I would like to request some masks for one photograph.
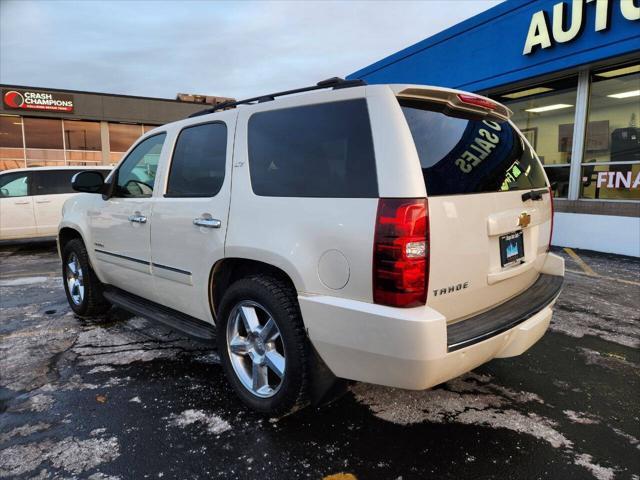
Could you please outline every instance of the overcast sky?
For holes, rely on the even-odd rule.
[[[199,93],[240,98],[290,88],[309,85],[332,76],[343,76],[498,4],[500,0],[346,1],[269,2],[145,1],[24,1],[0,0],[0,83],[174,98],[177,92]]]

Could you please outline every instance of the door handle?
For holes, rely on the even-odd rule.
[[[220,228],[221,226],[221,221],[217,219],[210,218],[206,218],[198,217],[193,220],[193,224],[197,226],[208,228]]]
[[[143,224],[147,222],[147,218],[145,216],[141,215],[138,213],[135,214],[130,216],[129,215],[128,219],[130,222]]]
[[[51,200],[44,200],[40,201],[36,201],[36,203],[41,204],[51,203]]]
[[[27,201],[17,201],[13,203],[16,205],[21,205],[28,204],[31,202]]]

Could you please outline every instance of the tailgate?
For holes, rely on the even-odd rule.
[[[445,316],[449,321],[461,319],[491,308],[513,297],[534,283],[538,277],[546,256],[550,232],[551,207],[549,191],[542,194],[542,200],[522,200],[523,191],[516,191],[497,194],[487,194],[429,197],[430,231],[430,282],[427,303]],[[503,239],[502,256],[500,237],[507,239],[513,234],[522,233],[522,257],[503,267],[505,249],[509,248]],[[526,226],[519,225],[522,218],[529,222]]]
[[[552,206],[548,183],[540,162],[532,148],[513,124],[506,119],[498,105],[481,99],[482,106],[474,111],[458,107],[455,102],[443,102],[429,90],[427,99],[420,99],[414,88],[411,98],[398,98],[416,147],[428,196],[430,265],[427,304],[446,316],[449,323],[479,314],[511,299],[535,283],[547,254],[551,230]]]

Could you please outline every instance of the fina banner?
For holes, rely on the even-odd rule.
[[[71,113],[74,109],[73,95],[61,93],[32,90],[17,89],[13,90],[9,89],[3,89],[2,93],[4,106],[11,109],[31,110],[38,111],[64,112]]]

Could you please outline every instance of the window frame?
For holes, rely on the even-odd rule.
[[[227,178],[228,158],[229,148],[229,140],[228,136],[229,132],[229,125],[224,120],[211,120],[211,121],[196,123],[184,126],[177,133],[173,142],[170,160],[166,176],[163,195],[164,198],[214,198],[221,192]],[[174,159],[178,142],[181,134],[187,129],[201,126],[209,124],[222,124],[225,128],[226,138],[224,172],[223,180],[218,190],[214,195],[202,194],[193,194],[189,195],[175,194],[168,194],[169,183],[174,164]]]
[[[144,142],[156,136],[164,135],[165,139],[163,142],[160,154],[161,156],[166,144],[166,140],[170,137],[167,131],[164,130],[148,136],[144,136],[131,146],[126,155],[125,155],[109,177],[109,198],[129,199],[152,198],[156,190],[156,183],[158,176],[154,177],[154,182],[152,194],[148,196],[123,196],[117,195],[117,189],[120,171],[135,149]],[[160,165],[160,158],[159,163]]]
[[[24,171],[20,172],[6,171],[7,172],[0,176],[10,175],[16,173],[25,173],[27,177],[27,195],[16,196],[0,197],[0,199],[22,198],[29,197],[33,197],[33,184],[32,186],[33,179],[33,175],[34,171]]]

